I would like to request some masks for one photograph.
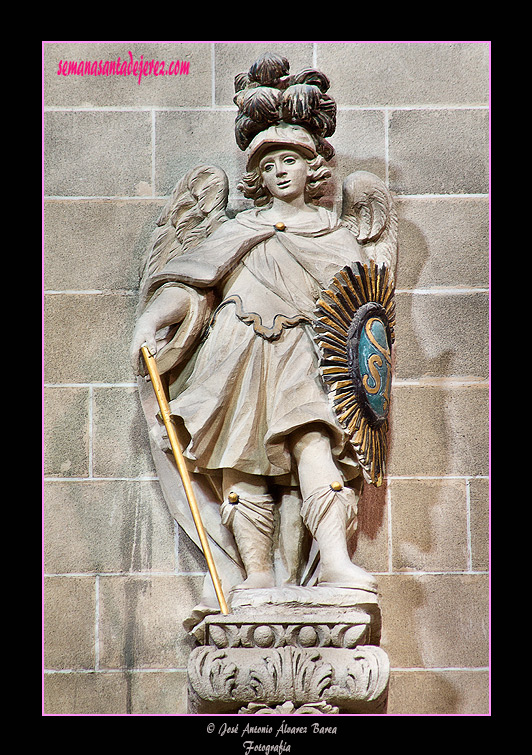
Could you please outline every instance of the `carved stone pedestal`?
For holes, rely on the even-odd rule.
[[[230,615],[209,615],[191,632],[201,644],[191,654],[188,666],[189,712],[234,714],[277,713],[287,714],[384,713],[386,709],[389,674],[389,659],[380,646],[380,610],[376,595],[365,591],[322,586],[313,588],[293,587],[253,590],[238,590],[233,593]]]

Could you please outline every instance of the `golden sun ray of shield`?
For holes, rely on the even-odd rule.
[[[394,283],[387,267],[377,265],[372,260],[368,266],[358,262],[343,268],[331,281],[327,289],[322,291],[316,306],[314,326],[315,337],[320,353],[320,373],[329,393],[337,419],[348,435],[366,480],[378,487],[382,484],[385,475],[388,421],[392,375],[391,350],[394,339],[395,314]]]

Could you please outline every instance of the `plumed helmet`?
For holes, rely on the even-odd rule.
[[[235,93],[234,101],[239,110],[235,122],[235,138],[240,149],[248,152],[248,169],[254,166],[269,146],[287,144],[309,156],[319,154],[329,161],[334,154],[334,149],[324,138],[333,135],[336,125],[336,103],[327,93],[330,85],[327,77],[322,73],[313,69],[305,69],[296,75],[289,75],[289,64],[286,58],[268,52],[253,64],[247,73],[238,74],[235,78]]]
[[[317,156],[316,144],[311,135],[303,128],[296,125],[281,122],[260,132],[251,140],[247,152],[247,169],[250,170],[258,165],[259,161],[266,152],[274,148],[290,147],[306,157],[313,158]]]

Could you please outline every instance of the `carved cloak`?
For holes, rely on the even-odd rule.
[[[339,224],[335,214],[319,207],[308,225],[278,229],[264,222],[258,210],[249,210],[222,224],[211,236],[191,250],[173,259],[159,272],[148,278],[140,295],[144,307],[163,286],[186,286],[200,302],[197,321],[191,325],[191,347],[187,361],[178,364],[184,353],[174,349],[175,363],[167,359],[164,368],[168,375],[172,411],[185,422],[178,425],[186,457],[190,460],[194,488],[225,592],[243,579],[244,571],[232,535],[220,522],[220,474],[217,469],[234,464],[236,434],[224,453],[216,447],[209,464],[197,464],[202,444],[210,445],[215,432],[224,432],[224,444],[231,433],[219,416],[228,417],[227,401],[232,401],[232,425],[249,422],[246,432],[255,432],[260,443],[261,426],[277,418],[278,428],[269,428],[268,442],[256,451],[265,464],[245,467],[241,461],[249,451],[245,436],[239,458],[242,471],[272,475],[283,484],[294,484],[283,439],[290,430],[313,421],[325,422],[334,438],[335,453],[348,480],[358,474],[357,462],[349,450],[346,434],[337,422],[318,374],[318,359],[312,331],[313,308],[321,290],[344,265],[368,259],[350,231]],[[150,430],[153,458],[170,512],[197,545],[197,535],[173,461],[160,447],[157,411],[150,388],[141,377],[138,388]],[[242,390],[235,402],[231,393],[242,381],[242,370],[256,371],[252,381],[262,380],[265,362],[273,366],[269,382],[255,384],[255,391],[275,392],[280,398],[266,421],[266,410],[257,421],[256,397],[245,398]],[[284,280],[282,270],[276,285],[274,270],[292,266]],[[283,579],[282,558],[276,557],[279,584]],[[170,329],[163,347],[171,344],[174,337]],[[294,379],[298,384],[298,399],[293,401]],[[196,386],[193,379],[202,374],[202,386]],[[262,266],[273,260],[270,269],[260,270]],[[287,319],[288,324],[276,320],[276,315]],[[243,417],[238,417],[239,401]],[[285,406],[290,403],[289,419]],[[209,363],[214,369],[208,374]]]

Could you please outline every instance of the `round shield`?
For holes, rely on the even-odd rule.
[[[385,469],[387,420],[389,411],[392,372],[391,349],[394,338],[395,311],[393,282],[387,268],[371,262],[368,266],[359,263],[343,268],[333,279],[318,301],[314,325],[316,340],[321,352],[320,369],[323,380],[331,395],[333,406],[340,425],[347,431],[366,479],[376,485],[382,484]]]

